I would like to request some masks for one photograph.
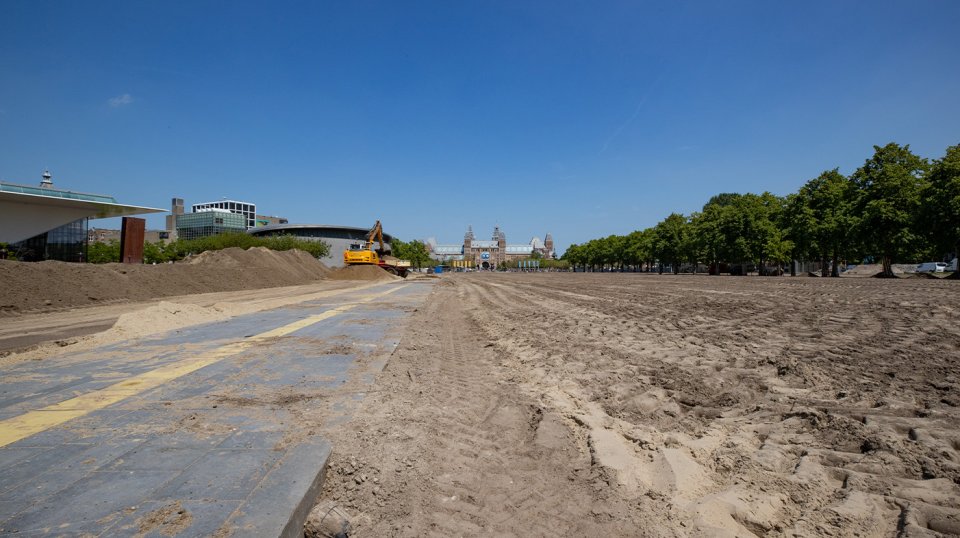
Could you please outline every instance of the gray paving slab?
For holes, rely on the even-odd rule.
[[[331,453],[331,446],[324,438],[314,436],[299,444],[285,456],[285,465],[277,466],[254,490],[244,505],[237,510],[227,522],[227,527],[236,534],[246,536],[278,536],[286,538],[303,536],[303,524],[322,488],[323,474],[315,472],[316,468],[324,469]]]
[[[0,533],[47,532],[53,534],[64,532],[100,534],[123,515],[136,508],[131,502],[131,491],[154,491],[176,475],[175,471],[110,471],[89,473],[69,487],[33,505],[0,525]]]
[[[125,515],[117,524],[109,528],[104,534],[110,536],[137,536],[145,538],[168,538],[174,535],[181,537],[207,537],[215,535],[223,526],[224,514],[232,514],[241,505],[241,501],[148,501],[141,504],[136,511]]]
[[[345,421],[363,398],[363,392],[336,392],[345,382],[371,383],[399,341],[401,321],[426,297],[430,287],[403,285],[383,300],[364,304],[280,338],[259,342],[239,353],[88,414],[0,448],[0,534],[125,536],[138,533],[149,535],[203,536],[215,533],[238,536],[296,536],[321,487],[323,472],[332,447],[315,431],[322,425],[303,421],[303,416],[325,416],[324,428]],[[395,286],[390,284],[149,338],[103,348],[62,361],[51,360],[38,364],[21,364],[0,379],[0,419],[49,405],[220,347]]]

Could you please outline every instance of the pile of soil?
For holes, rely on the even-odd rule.
[[[99,264],[84,264],[49,261],[34,263],[0,260],[0,282],[4,283],[0,295],[0,316],[32,312],[42,312],[90,305],[143,300],[155,298],[200,293],[245,290],[306,284],[325,278],[331,270],[307,253],[297,250],[280,252],[256,247],[248,250],[236,248],[206,252],[177,263],[153,265]]]
[[[371,265],[355,265],[344,267],[331,272],[327,277],[334,280],[382,281],[386,281],[401,280],[401,277],[391,274],[385,270],[377,266]]]

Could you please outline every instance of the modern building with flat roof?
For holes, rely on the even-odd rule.
[[[190,210],[194,213],[209,209],[219,209],[243,215],[245,219],[245,226],[247,229],[256,227],[256,205],[252,203],[233,200],[219,200],[221,201],[193,204]]]
[[[50,173],[45,171],[40,186],[30,186],[0,181],[0,242],[9,244],[12,255],[25,259],[37,260],[52,259],[66,261],[84,261],[89,220],[155,213],[163,213],[162,209],[120,204],[112,196],[71,191],[55,188]]]
[[[241,233],[247,230],[247,220],[244,215],[223,209],[209,208],[190,213],[181,214],[176,216],[176,232],[179,239],[188,240],[228,233]]]
[[[331,225],[282,224],[258,227],[248,230],[247,233],[257,236],[269,236],[290,235],[302,240],[317,241],[322,241],[330,245],[330,253],[320,260],[329,267],[343,267],[343,251],[348,249],[351,243],[365,240],[370,231],[366,228]],[[392,236],[384,232],[385,251],[391,251]]]

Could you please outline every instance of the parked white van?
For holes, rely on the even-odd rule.
[[[941,273],[947,271],[947,264],[942,262],[925,262],[918,265],[916,271],[922,273]]]

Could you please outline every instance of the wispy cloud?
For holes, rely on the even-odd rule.
[[[108,99],[108,104],[112,107],[117,108],[126,106],[132,103],[135,99],[129,94],[125,93]]]
[[[662,76],[658,76],[648,88],[644,95],[640,99],[632,115],[615,130],[611,136],[607,138],[600,151],[601,154],[605,152],[613,141],[615,139],[638,117],[652,90],[660,83]]]

